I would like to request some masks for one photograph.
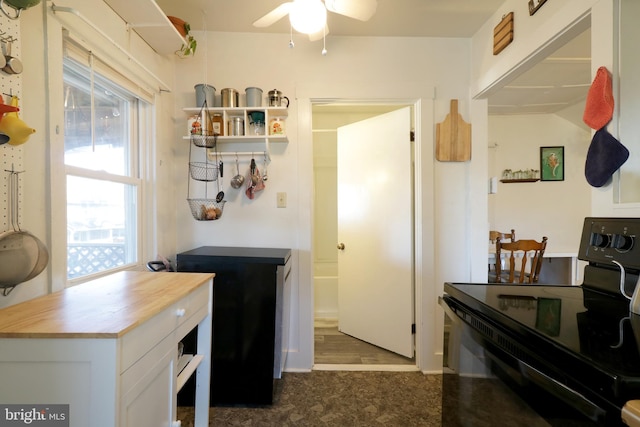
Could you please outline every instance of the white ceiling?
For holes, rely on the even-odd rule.
[[[584,103],[591,81],[591,62],[590,55],[591,47],[590,30],[586,30],[528,71],[519,76],[489,98],[489,113],[493,115],[528,114],[542,114],[555,113],[583,125],[581,120]]]
[[[509,83],[506,87],[489,97],[489,114],[557,114],[581,125],[582,106],[591,81],[590,72],[590,30],[581,35],[539,64]],[[492,15],[503,4],[504,0],[378,0],[377,12],[369,22],[362,22],[332,13],[328,15],[329,36],[408,37],[471,37]],[[285,17],[267,29],[252,27],[253,22],[283,2],[282,0],[155,0],[166,14],[180,17],[189,23],[194,30],[265,33],[290,33],[290,25]]]
[[[342,36],[375,36],[470,37],[492,15],[505,0],[378,0],[377,12],[367,23],[330,13],[328,19],[330,34]],[[188,22],[193,29],[201,29],[206,26],[206,30],[229,32],[256,32],[289,33],[290,27],[286,18],[268,28],[260,29],[252,26],[253,22],[285,1],[278,0],[155,0],[166,14],[179,17]]]

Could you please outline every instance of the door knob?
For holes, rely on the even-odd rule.
[[[337,245],[337,249],[342,250],[346,249],[345,248],[345,247],[344,243],[340,243]]]

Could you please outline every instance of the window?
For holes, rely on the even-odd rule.
[[[126,86],[133,85],[123,76],[106,66],[91,54],[70,41],[66,41],[63,65],[64,87],[64,156],[66,180],[67,256],[67,281],[137,263],[140,238],[139,222],[142,182],[139,164],[140,140],[139,130],[141,113],[148,105]]]

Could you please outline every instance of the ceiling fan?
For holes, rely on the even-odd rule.
[[[283,3],[253,23],[254,27],[266,27],[271,25],[283,18],[284,16],[289,15],[292,27],[299,32],[307,34],[311,40],[318,40],[330,32],[326,23],[327,11],[339,14],[344,16],[362,21],[366,21],[370,19],[376,11],[377,5],[377,0],[295,0],[292,1]]]

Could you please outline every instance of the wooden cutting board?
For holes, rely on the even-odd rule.
[[[436,159],[440,161],[461,162],[471,160],[471,125],[463,120],[458,113],[458,99],[451,99],[450,112],[442,123],[436,124]]]

